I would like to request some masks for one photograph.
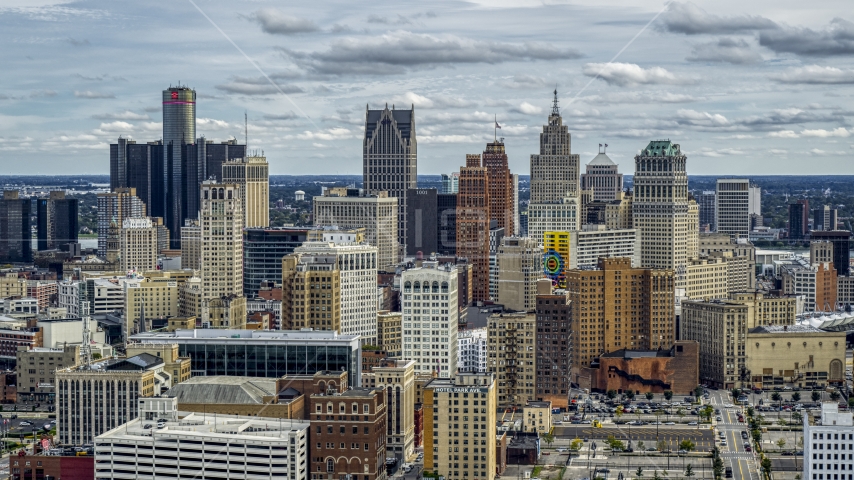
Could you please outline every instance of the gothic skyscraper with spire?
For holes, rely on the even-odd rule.
[[[363,188],[370,192],[387,191],[389,196],[398,198],[398,241],[400,245],[406,245],[407,226],[406,202],[407,190],[417,188],[417,151],[414,114],[414,106],[407,110],[388,109],[387,104],[383,110],[371,110],[366,105],[366,119],[363,146]]]

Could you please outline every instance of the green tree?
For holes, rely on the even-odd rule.
[[[657,470],[654,470],[653,480],[663,480],[661,476],[659,474]]]
[[[627,390],[625,393],[625,395],[628,399],[632,400],[635,396],[635,392],[631,390]]]
[[[715,478],[721,478],[723,474],[724,470],[724,464],[721,458],[718,456],[714,458],[713,467],[713,471]]]
[[[680,423],[684,417],[686,414],[686,413],[685,409],[680,407],[677,411],[677,414],[680,418]]]
[[[665,399],[669,402],[673,397],[673,392],[669,390],[665,390],[663,393]]]
[[[685,468],[684,476],[689,479],[695,475],[694,473],[692,464],[689,463]]]
[[[702,408],[698,410],[698,413],[701,418],[704,418],[711,422],[711,417],[714,411],[714,409],[711,405],[707,405]]]
[[[699,399],[699,397],[703,395],[704,389],[705,388],[701,385],[698,385],[694,390],[694,396],[698,398],[697,399]]]
[[[840,394],[838,391],[834,390],[835,391],[830,392],[830,399],[835,402],[838,401],[841,395]]]
[[[784,438],[780,438],[776,443],[780,450],[783,450],[787,442],[786,441]]]
[[[625,447],[624,442],[615,438],[613,435],[609,435],[609,436],[606,441],[608,445],[609,445],[611,449],[616,451],[623,450]]]
[[[606,396],[610,399],[612,399],[616,398],[617,394],[617,391],[612,389],[611,389],[606,392]]]
[[[550,432],[548,432],[541,435],[542,440],[543,440],[550,448],[555,439],[554,435]]]
[[[640,451],[644,451],[645,447],[645,443],[642,441],[638,441],[637,444],[637,449]]]
[[[761,431],[758,429],[754,429],[751,431],[751,435],[754,441],[754,442],[757,446],[761,445],[762,435]]]
[[[782,401],[782,397],[779,392],[774,392],[771,396],[771,400],[778,403]]]
[[[799,412],[793,412],[791,416],[792,420],[793,423],[797,424],[801,424],[803,417],[801,413]]]
[[[848,404],[849,408],[850,408],[854,407],[854,396],[850,396],[848,399]]]
[[[777,422],[780,427],[784,427],[788,425],[788,422],[782,417],[780,417]]]
[[[655,395],[651,392],[646,392],[645,394],[645,398],[649,401],[653,400],[654,396]]]
[[[811,398],[813,402],[817,402],[820,400],[821,396],[820,392],[817,391],[813,391],[811,395]]]
[[[764,457],[762,461],[761,462],[761,469],[764,474],[766,478],[769,478],[772,468],[772,465],[771,461],[768,457]]]
[[[663,440],[659,440],[657,443],[656,448],[659,452],[664,452],[669,450],[669,445],[667,442]]]
[[[621,418],[624,413],[624,409],[622,405],[618,405],[620,406],[617,406],[614,413],[616,418],[619,419]]]
[[[640,465],[635,472],[636,478],[637,480],[641,480],[643,476],[643,469]]]
[[[680,450],[684,450],[690,452],[695,450],[696,446],[696,444],[692,441],[688,439],[685,439],[680,442],[679,446]]]
[[[740,396],[741,392],[741,390],[737,388],[733,388],[731,392],[733,400],[735,400]]]
[[[755,415],[755,411],[754,407],[750,406],[747,409],[747,413],[748,417],[752,417]]]
[[[801,396],[799,392],[793,392],[791,395],[791,400],[794,402],[799,402],[801,398]]]
[[[583,441],[578,438],[574,438],[570,443],[570,450],[577,451],[579,451],[583,445]]]

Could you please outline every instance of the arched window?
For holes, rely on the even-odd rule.
[[[334,463],[333,459],[329,458],[331,459],[327,459],[326,465],[327,473],[333,473],[334,471]]]
[[[223,188],[219,188],[218,195],[219,199],[224,199],[224,190]]]
[[[215,200],[216,198],[217,200],[217,193],[216,189],[211,189],[211,199]]]
[[[442,282],[441,287],[441,293],[449,293],[448,291],[449,289],[448,282]]]
[[[830,366],[829,371],[830,369],[829,381],[841,381],[843,378],[843,368],[842,363],[839,359],[835,359],[830,362]]]
[[[406,281],[404,285],[404,292],[407,293],[411,292],[412,287],[412,283],[410,281]]]
[[[416,281],[414,284],[414,292],[419,293],[421,285],[419,281]]]
[[[206,188],[203,193],[204,193],[204,198],[205,200],[209,199],[209,192]]]
[[[439,284],[437,281],[433,281],[435,282],[432,282],[432,293],[439,293]]]

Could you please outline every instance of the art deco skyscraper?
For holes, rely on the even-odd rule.
[[[553,107],[548,119],[548,124],[543,127],[543,131],[540,135],[540,154],[531,155],[530,162],[530,203],[536,204],[559,203],[567,196],[574,197],[578,196],[579,182],[579,170],[580,159],[578,155],[571,154],[571,137],[567,127],[563,125],[558,104],[557,93],[555,89]]]
[[[107,255],[110,225],[114,222],[121,228],[125,219],[143,217],[147,215],[146,205],[137,197],[135,188],[117,188],[114,192],[97,194],[98,226],[98,255],[103,257]]]
[[[269,169],[266,157],[262,156],[250,156],[245,158],[227,162],[222,165],[222,182],[238,184],[241,190],[240,195],[243,203],[244,217],[244,226],[248,228],[255,227],[269,227]]]
[[[571,154],[571,136],[562,122],[558,104],[557,91],[555,90],[552,110],[540,136],[540,153],[530,156],[530,200],[528,208],[527,234],[538,242],[542,242],[544,231],[570,231],[579,229],[581,208],[579,196],[579,181],[580,159],[578,155]]]
[[[184,145],[194,144],[196,137],[196,91],[185,86],[177,86],[168,88],[162,92],[163,133],[165,172],[165,221],[173,240],[180,241],[180,230],[187,215],[185,187],[185,179],[188,175],[186,161],[187,153]]]
[[[514,200],[513,187],[513,177],[509,170],[508,159],[503,141],[496,141],[488,143],[482,157],[482,166],[486,168],[489,181],[490,220],[496,220],[498,228],[503,228],[506,236],[516,236],[515,228],[513,200]]]
[[[363,188],[372,193],[387,191],[389,197],[396,197],[398,201],[398,244],[406,245],[406,191],[417,187],[417,155],[414,114],[414,106],[409,110],[389,110],[387,106],[381,110],[372,110],[366,107],[365,135],[363,142]]]
[[[593,201],[600,202],[607,202],[620,199],[620,194],[623,188],[623,175],[618,172],[618,166],[602,151],[589,163],[586,166],[586,173],[581,174],[581,190],[591,190],[594,192],[593,197]]]
[[[675,271],[677,288],[683,278],[692,246],[697,244],[698,228],[691,228],[694,223],[689,212],[688,179],[686,171],[686,156],[682,153],[678,144],[666,141],[652,141],[635,158],[633,214],[634,227],[639,231],[641,242],[641,263],[644,268],[670,269]]]

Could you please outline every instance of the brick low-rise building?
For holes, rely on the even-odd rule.
[[[591,368],[594,387],[597,391],[605,391],[613,390],[622,393],[630,390],[637,393],[661,393],[668,390],[678,394],[690,394],[699,383],[699,344],[695,341],[677,341],[670,349],[654,350],[620,350],[600,356],[598,362],[598,368]]]
[[[309,405],[311,428],[310,439],[311,479],[347,478],[363,480],[384,480],[386,476],[385,462],[386,454],[386,438],[387,406],[383,389],[355,388],[335,395],[315,394],[310,396]]]

